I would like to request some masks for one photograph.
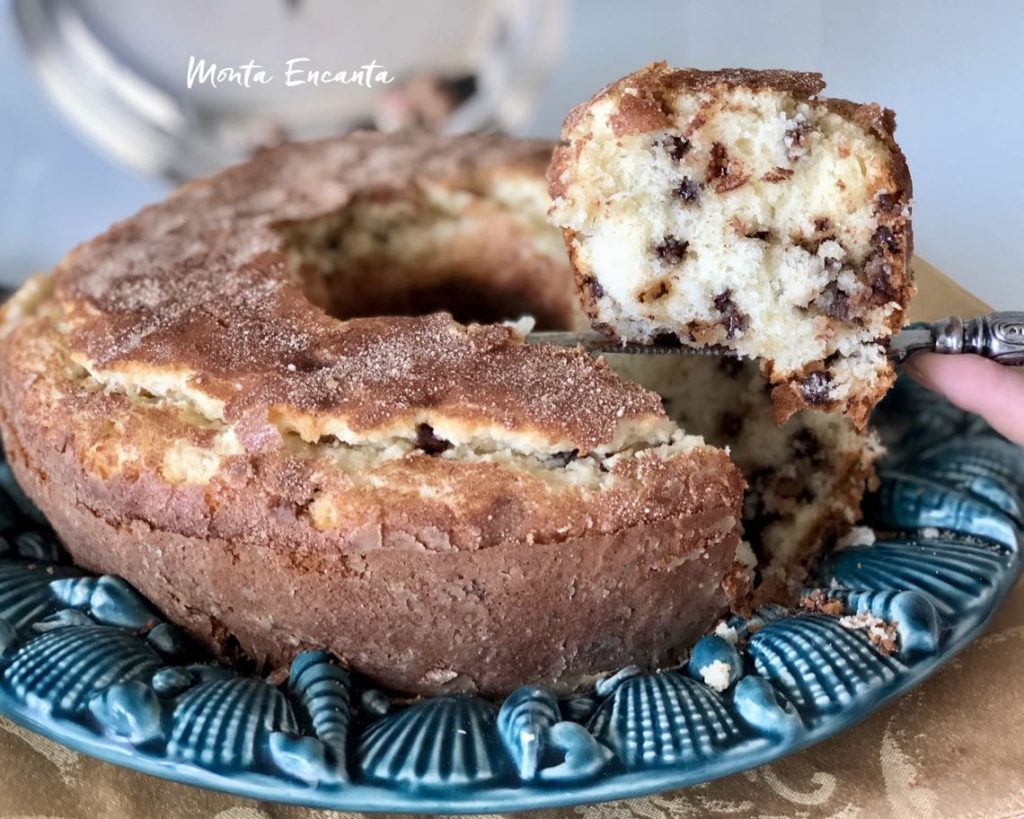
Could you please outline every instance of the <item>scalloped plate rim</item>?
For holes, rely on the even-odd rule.
[[[391,812],[470,814],[560,808],[648,796],[711,781],[760,766],[805,749],[850,728],[924,681],[979,637],[1021,575],[1021,553],[1012,553],[1013,559],[992,599],[992,604],[974,626],[940,648],[935,655],[918,661],[866,704],[847,707],[835,715],[824,717],[821,724],[790,741],[774,741],[761,735],[731,748],[725,764],[710,763],[692,767],[670,766],[628,772],[614,771],[600,775],[596,780],[578,785],[562,782],[541,786],[428,789],[392,789],[356,782],[345,783],[332,790],[315,790],[297,783],[294,788],[283,787],[279,779],[249,772],[222,775],[185,763],[159,759],[133,750],[128,743],[110,739],[66,720],[53,720],[63,730],[56,730],[12,706],[12,697],[0,690],[0,714],[24,728],[96,759],[174,782],[248,798],[312,808],[374,813]],[[755,746],[748,751],[741,750],[746,745]]]

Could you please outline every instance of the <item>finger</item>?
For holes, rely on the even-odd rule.
[[[975,355],[945,355],[930,353],[917,353],[904,364],[904,371],[921,384],[947,397],[952,403],[965,410],[982,416],[993,428],[1016,443],[1024,445],[1024,372],[1020,368],[1006,367]]]

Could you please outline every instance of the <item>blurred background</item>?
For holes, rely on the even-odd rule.
[[[1024,164],[1012,153],[1024,128],[1021,85],[1024,74],[1024,3],[1003,1],[749,0],[434,0],[429,2],[306,0],[0,0],[0,282],[11,284],[53,264],[67,249],[162,196],[180,181],[215,169],[282,140],[342,133],[355,127],[498,130],[553,138],[567,110],[607,82],[656,59],[697,67],[782,67],[823,72],[831,95],[882,103],[898,112],[898,136],[914,174],[916,251],[976,294],[1002,309],[1024,309],[1024,266],[1016,253],[1019,200],[1024,194]],[[389,83],[284,87],[284,61],[309,57],[304,67],[353,72],[373,60],[395,78]],[[276,77],[268,86],[185,86],[190,55],[227,68],[254,60]]]

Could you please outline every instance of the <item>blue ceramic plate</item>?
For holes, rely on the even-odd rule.
[[[4,463],[0,467],[0,712],[32,730],[98,758],[166,778],[256,798],[347,810],[498,812],[624,798],[697,783],[777,759],[842,730],[921,681],[977,635],[1020,572],[1019,542],[1024,521],[1024,453],[976,419],[903,382],[878,410],[876,420],[889,447],[880,489],[867,504],[866,522],[878,532],[876,542],[830,553],[809,593],[816,610],[761,610],[750,620],[732,622],[739,641],[708,636],[695,647],[686,666],[648,676],[627,668],[586,696],[561,702],[544,688],[522,688],[500,705],[469,697],[437,697],[402,707],[357,684],[325,654],[310,651],[293,662],[289,678],[276,684],[211,663],[119,578],[90,576],[69,565],[45,522],[21,494]]]

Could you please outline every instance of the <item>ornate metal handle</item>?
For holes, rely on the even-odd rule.
[[[1004,365],[1017,366],[1024,365],[1024,312],[998,312],[966,320],[956,316],[934,323],[932,327],[935,352],[947,354],[972,353],[988,358]]]

